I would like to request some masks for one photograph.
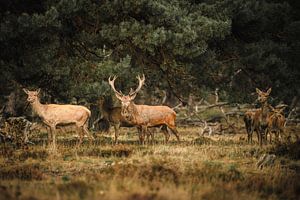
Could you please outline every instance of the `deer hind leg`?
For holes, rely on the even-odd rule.
[[[164,141],[166,145],[168,143],[170,136],[169,131],[168,133],[167,126],[165,125],[163,125],[161,129],[163,132],[165,136],[165,141]]]
[[[95,139],[91,133],[90,131],[89,133],[88,127],[88,123],[86,122],[83,126],[83,131],[89,138],[89,140],[90,142],[95,140]]]
[[[153,131],[152,131],[149,129],[147,129],[147,144],[154,144],[154,135]],[[150,140],[151,138],[151,142]]]
[[[77,147],[78,147],[82,144],[83,140],[84,133],[83,126],[81,126],[78,124],[76,124],[76,133],[79,137],[79,142],[78,140]]]
[[[176,136],[178,143],[180,140],[177,129],[176,128],[174,124],[174,126],[168,125],[168,128],[170,128],[171,132]]]

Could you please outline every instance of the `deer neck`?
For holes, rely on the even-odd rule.
[[[130,122],[135,123],[137,123],[138,120],[137,120],[139,117],[139,113],[137,107],[137,105],[133,102],[131,102],[128,107],[128,109],[130,113],[131,117]]]
[[[269,113],[269,107],[267,101],[263,103],[262,106],[261,110],[262,112],[261,111],[262,115],[262,119],[266,119]]]
[[[35,112],[36,112],[38,116],[43,117],[45,114],[45,105],[41,104],[38,98],[37,100],[31,103],[32,107],[34,111]]]

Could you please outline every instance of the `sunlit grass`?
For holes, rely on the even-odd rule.
[[[261,149],[258,145],[250,145],[245,142],[246,135],[242,134],[227,136],[198,137],[198,128],[179,128],[182,140],[179,144],[173,135],[169,144],[164,144],[164,137],[162,133],[155,133],[155,144],[139,145],[136,132],[131,129],[122,129],[119,145],[112,145],[113,135],[107,134],[97,134],[96,141],[90,142],[86,139],[78,149],[76,145],[77,139],[69,135],[59,135],[58,140],[58,149],[56,154],[49,150],[39,137],[34,137],[36,144],[23,149],[16,149],[11,145],[1,146],[0,163],[0,183],[1,189],[0,198],[13,199],[106,199],[242,199],[296,199],[300,188],[299,178],[300,164],[298,160],[288,154],[284,148],[278,153],[275,146],[268,145]],[[268,152],[278,154],[274,166],[258,169],[255,164],[261,155]]]

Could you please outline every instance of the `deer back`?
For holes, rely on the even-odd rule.
[[[73,123],[81,121],[86,121],[91,115],[91,114],[90,110],[83,106],[75,105],[68,105],[50,104],[45,104],[47,105],[43,105],[42,116],[41,116],[44,120],[49,121],[55,121],[61,123]]]
[[[174,122],[176,118],[176,114],[174,110],[173,110],[167,106],[157,106],[139,105],[135,105],[136,107],[136,112],[131,112],[133,116],[132,117],[134,120],[135,118],[135,123],[140,124],[147,124],[151,126],[155,126],[155,125],[172,123]]]

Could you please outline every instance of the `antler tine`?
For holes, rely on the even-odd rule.
[[[114,75],[112,81],[111,79],[111,75],[108,80],[109,84],[115,93],[121,96],[123,95],[121,91],[117,91],[115,88],[114,83],[117,77],[117,76]]]
[[[131,89],[129,94],[130,96],[135,95],[138,91],[139,93],[139,91],[142,87],[145,81],[145,77],[143,73],[142,78],[138,75],[136,78],[139,80],[139,84],[136,90],[134,91]]]

